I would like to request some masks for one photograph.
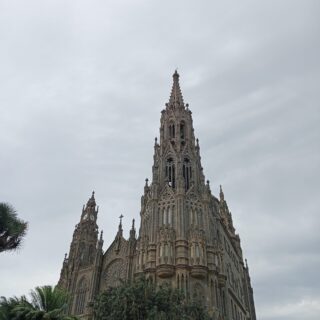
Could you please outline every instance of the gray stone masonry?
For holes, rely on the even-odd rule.
[[[121,280],[130,280],[142,273],[157,285],[166,283],[183,291],[188,300],[198,300],[206,306],[214,319],[239,320],[256,320],[253,295],[247,263],[243,261],[243,256],[239,236],[235,231],[232,218],[221,185],[219,198],[212,195],[209,182],[205,180],[201,162],[199,140],[195,139],[192,116],[189,106],[184,102],[179,83],[179,75],[176,70],[173,76],[173,84],[169,101],[161,113],[159,142],[155,138],[152,174],[152,182],[146,181],[141,199],[140,226],[138,236],[133,222],[128,240],[123,237],[122,220],[121,216],[118,230],[114,240],[107,250],[103,252],[103,235],[98,236],[97,211],[94,192],[82,212],[80,221],[76,226],[68,255],[64,258],[59,284],[70,293],[72,300],[69,312],[84,319],[92,319],[92,302],[95,296],[109,287],[117,286]]]

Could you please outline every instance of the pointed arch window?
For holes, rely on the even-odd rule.
[[[165,243],[164,249],[164,253],[165,257],[168,257],[169,253],[168,247],[168,243]]]
[[[93,263],[94,259],[95,247],[91,244],[89,248],[88,263],[91,264]]]
[[[77,288],[76,302],[75,309],[75,313],[78,314],[83,314],[85,310],[86,302],[87,287],[87,282],[85,278],[83,276],[79,282]]]
[[[163,244],[160,244],[160,257],[164,256],[163,255]]]
[[[200,251],[199,246],[197,243],[195,248],[196,250],[195,249],[196,258],[200,258]]]
[[[175,124],[172,122],[170,122],[169,125],[169,137],[170,139],[174,139],[175,137]]]
[[[171,206],[169,206],[167,210],[167,224],[170,225],[171,225],[172,221],[172,215]]]
[[[167,223],[167,217],[166,210],[167,209],[163,208],[163,225],[166,225]]]
[[[190,160],[187,158],[185,158],[183,164],[183,176],[185,183],[185,190],[187,191],[190,187],[191,180],[192,176],[192,168]]]
[[[175,188],[175,166],[174,162],[172,158],[168,158],[166,162],[166,167],[165,172],[166,178],[170,187]]]
[[[81,242],[79,245],[79,252],[80,264],[81,266],[85,265],[86,261],[86,247],[84,242]]]
[[[181,140],[185,140],[185,123],[186,122],[182,121],[180,123],[180,138]]]

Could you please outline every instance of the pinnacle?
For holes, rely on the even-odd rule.
[[[179,75],[177,71],[176,69],[173,75],[173,84],[169,101],[169,105],[173,105],[174,106],[177,104],[181,106],[184,106],[183,96],[182,95],[179,82]]]
[[[92,194],[87,203],[87,206],[90,206],[95,207],[96,204],[94,194],[95,196],[95,192],[93,191],[92,190]]]
[[[223,201],[224,199],[224,193],[223,192],[221,184],[220,187],[220,200]]]

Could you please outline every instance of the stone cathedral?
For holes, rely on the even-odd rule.
[[[97,217],[98,213],[94,193],[83,208],[80,221],[75,227],[69,253],[64,259],[58,286],[65,288],[72,298],[69,313],[84,319],[92,319],[92,302],[96,295],[110,287],[117,286],[121,280],[129,281],[139,275],[143,275],[158,285],[166,283],[183,291],[187,300],[198,299],[207,307],[213,319],[236,320],[256,320],[253,295],[247,263],[243,258],[239,235],[235,231],[232,218],[221,185],[219,197],[215,197],[211,192],[209,181],[205,181],[201,160],[199,143],[194,134],[192,115],[188,104],[184,103],[179,83],[179,75],[176,71],[173,75],[173,85],[169,101],[161,113],[159,142],[155,138],[151,183],[146,181],[141,199],[140,226],[138,236],[136,233],[134,219],[127,239],[123,234],[122,217],[114,240],[107,250],[103,251],[103,232],[98,233]]]

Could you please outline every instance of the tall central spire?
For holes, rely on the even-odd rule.
[[[174,107],[175,106],[177,105],[183,107],[184,105],[183,97],[181,91],[179,83],[179,75],[178,73],[176,69],[173,75],[173,84],[169,101],[169,105]]]

